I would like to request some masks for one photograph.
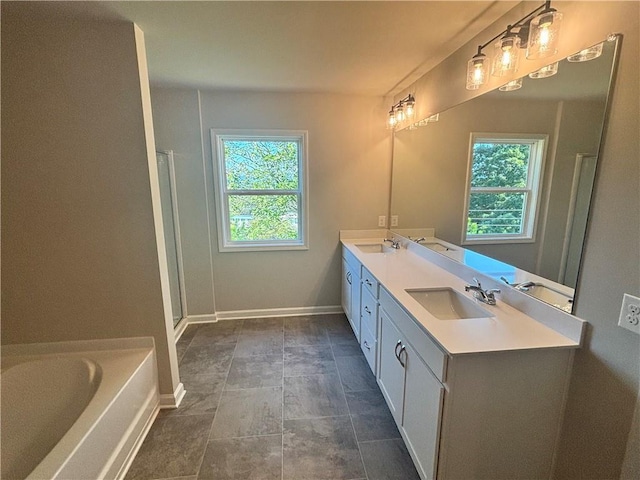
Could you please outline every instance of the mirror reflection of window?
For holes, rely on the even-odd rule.
[[[537,209],[546,141],[546,136],[536,135],[484,134],[472,134],[468,177],[469,179],[466,200],[466,227],[464,234],[463,243],[489,243],[531,241],[534,236],[534,231],[537,215]]]

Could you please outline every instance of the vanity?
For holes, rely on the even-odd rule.
[[[525,479],[550,478],[562,419],[574,353],[581,343],[585,322],[558,309],[506,286],[504,296],[497,292],[495,306],[474,299],[474,291],[464,291],[476,276],[486,290],[500,287],[498,282],[434,249],[395,235],[399,248],[394,248],[383,238],[391,238],[391,232],[374,238],[368,231],[360,239],[355,231],[341,235],[343,267],[343,307],[418,471],[422,479]]]

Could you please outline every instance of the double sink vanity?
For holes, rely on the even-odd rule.
[[[574,353],[581,343],[585,322],[447,256],[449,245],[433,240],[420,244],[389,231],[341,232],[343,270],[342,305],[345,312],[422,479],[518,479],[550,478],[561,424]]]

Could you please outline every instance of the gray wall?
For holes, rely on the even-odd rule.
[[[200,91],[200,110],[197,103],[198,92],[171,88],[153,88],[152,95],[157,144],[176,151],[179,165],[178,199],[184,243],[190,246],[185,251],[185,276],[195,288],[187,289],[188,303],[197,302],[205,307],[208,301],[211,311],[197,313],[213,313],[207,268],[213,268],[216,312],[224,312],[242,310],[340,305],[340,258],[338,234],[340,229],[376,228],[378,215],[386,215],[389,197],[390,135],[385,128],[386,106],[382,98],[321,94]],[[309,174],[309,251],[251,252],[218,253],[211,155],[210,128],[282,129],[308,130]],[[195,127],[198,123],[201,110],[204,159]],[[212,264],[207,264],[208,240],[211,239]],[[188,218],[183,225],[183,210]],[[207,225],[211,228],[209,233],[202,229]]]
[[[137,50],[141,45],[133,24],[113,24],[38,17],[27,3],[2,3],[2,344],[145,336],[154,336],[157,351],[161,393],[170,394],[174,389],[175,345],[167,343],[167,329],[153,211],[148,154],[149,129],[144,106],[146,71]]]

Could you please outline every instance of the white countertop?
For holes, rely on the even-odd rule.
[[[473,294],[464,292],[465,281],[453,274],[404,248],[388,253],[363,253],[355,244],[381,243],[382,238],[343,239],[342,243],[376,278],[379,282],[404,308],[417,322],[445,351],[450,355],[514,350],[548,348],[578,348],[580,343],[561,334],[502,301],[497,294],[497,305],[493,306],[474,300],[485,310],[491,313],[493,317],[456,320],[440,320],[432,315],[404,290],[411,289],[442,287],[450,287],[473,299]]]

